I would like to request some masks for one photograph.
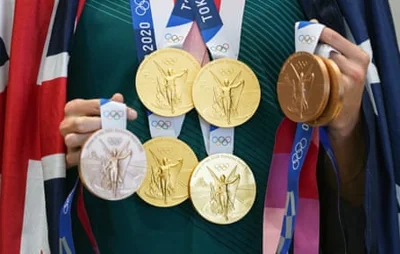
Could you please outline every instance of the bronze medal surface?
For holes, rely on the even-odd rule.
[[[342,75],[340,70],[336,63],[333,60],[324,58],[321,57],[325,63],[329,72],[330,80],[330,94],[329,98],[328,103],[322,115],[318,119],[308,123],[313,126],[323,126],[328,124],[338,116],[341,111],[343,105],[344,89],[342,83]]]
[[[178,139],[170,137],[158,137],[147,141],[144,145],[148,162],[147,174],[143,183],[139,190],[137,192],[138,196],[151,205],[158,207],[170,207],[178,205],[188,199],[189,195],[189,181],[192,173],[198,163],[197,157],[190,147],[182,141]]]
[[[286,61],[281,70],[278,81],[277,89],[278,99],[282,110],[289,119],[295,122],[309,122],[318,118],[323,112],[328,102],[330,90],[329,75],[327,68],[323,60],[316,56],[305,52],[299,52],[290,56]]]
[[[120,200],[128,197],[135,193],[141,185],[146,174],[147,164],[145,151],[140,141],[135,135],[128,131],[123,129],[102,129],[92,134],[82,147],[80,158],[79,172],[80,178],[85,187],[93,194],[105,200]]]

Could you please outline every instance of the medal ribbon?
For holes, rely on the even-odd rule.
[[[174,1],[146,0],[130,0],[132,21],[136,44],[137,56],[140,64],[147,55],[157,50],[157,48],[172,47],[181,48],[191,26],[186,31],[183,27],[180,32],[185,35],[176,36],[175,31],[169,31],[169,36],[166,35],[162,37],[163,32],[167,29],[165,27],[168,21],[168,14],[172,12],[174,5]],[[151,136],[154,137],[166,136],[179,137],[185,117],[185,115],[174,117],[164,117],[155,114],[149,110],[147,112],[148,122]],[[158,18],[153,21],[153,16]],[[163,38],[163,37],[168,38],[168,40]]]
[[[79,218],[92,246],[94,253],[99,254],[99,249],[93,233],[84,203],[83,190],[83,186],[81,185],[78,177],[72,190],[69,194],[60,212],[60,216],[59,223],[60,227],[59,238],[60,254],[66,253],[67,254],[74,254],[75,252],[74,244],[72,235],[71,214],[71,203],[75,194],[76,188],[80,185],[80,189],[77,202],[77,213]],[[112,101],[108,99],[100,99],[100,112],[102,129],[126,129],[127,123],[127,114],[126,116],[127,109],[126,105],[122,103]]]
[[[313,140],[300,177],[298,209],[294,235],[294,253],[302,253],[319,254],[319,221],[320,212],[318,188],[316,173],[319,146],[320,142],[332,163],[337,179],[338,191],[340,187],[340,182],[338,168],[333,151],[331,147],[326,127],[315,128],[315,132],[319,131],[319,135],[313,136]],[[314,53],[322,57],[329,58],[331,52],[340,53],[327,44],[318,43],[321,33],[325,27],[324,25],[308,22],[298,22],[295,29],[296,39],[296,50]],[[339,191],[338,194],[338,212],[340,225],[343,238],[344,234],[340,214]],[[313,42],[306,42],[308,34]]]
[[[207,47],[210,51],[213,59],[224,58],[230,58],[237,59],[239,54],[242,22],[245,4],[245,0],[227,1],[220,1],[204,0],[200,1],[188,0],[193,10],[194,17],[199,27],[203,39]],[[232,154],[234,149],[234,128],[221,128],[211,125],[207,122],[199,115],[199,119],[205,145],[206,150],[208,154],[227,153]]]
[[[318,190],[316,180],[316,165],[318,154],[318,129],[314,130],[309,125],[301,123],[296,124],[285,117],[278,129],[269,176],[264,208],[264,220],[263,253],[282,253],[286,254],[290,248],[294,229],[296,225],[296,235],[295,252],[304,253],[318,253],[319,233],[319,213]],[[324,26],[319,24],[308,22],[298,22],[295,26],[295,38],[296,52],[302,51],[314,53]],[[297,225],[305,225],[307,233],[312,233],[305,236],[302,231],[298,231]],[[303,243],[306,238],[307,247],[297,242]],[[294,140],[290,138],[295,134]]]
[[[79,177],[76,181],[72,190],[65,201],[63,206],[60,212],[59,221],[59,253],[62,254],[64,253],[69,254],[75,253],[75,251],[72,233],[71,213],[72,205],[72,201],[74,197],[76,189],[79,183]]]

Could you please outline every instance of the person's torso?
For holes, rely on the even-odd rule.
[[[263,207],[269,168],[275,139],[275,132],[282,116],[276,96],[276,83],[280,68],[286,59],[294,50],[294,23],[305,18],[296,0],[247,0],[243,21],[239,59],[248,65],[258,77],[261,87],[261,102],[255,115],[245,124],[235,129],[234,154],[244,160],[251,168],[255,177],[257,189],[256,201],[248,214],[239,222],[224,226],[213,224],[203,219],[195,210],[189,200],[176,207],[170,208],[158,208],[150,206],[135,195],[122,201],[112,202],[101,200],[86,192],[85,201],[91,223],[102,253],[109,254],[135,253],[140,254],[172,253],[185,254],[216,253],[261,253],[262,247]],[[128,128],[144,142],[151,138],[144,106],[140,102],[136,92],[134,81],[138,64],[131,20],[129,1],[101,1],[87,0],[85,9],[81,18],[74,41],[69,73],[68,98],[102,98],[109,97],[116,92],[122,93],[127,104],[138,111],[139,116],[136,121],[128,123]],[[205,150],[197,113],[193,110],[186,115],[180,139],[187,143],[201,160],[207,156]],[[74,238],[78,253],[90,253],[90,248],[82,230],[76,229]]]

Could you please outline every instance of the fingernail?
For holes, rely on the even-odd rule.
[[[135,110],[128,108],[128,119],[132,120],[136,119],[138,114],[137,113]]]

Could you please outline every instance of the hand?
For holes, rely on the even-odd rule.
[[[361,104],[368,67],[370,63],[370,57],[364,50],[352,43],[330,28],[325,28],[322,33],[320,39],[325,43],[331,46],[340,52],[342,54],[332,53],[330,57],[338,66],[342,73],[342,84],[344,87],[344,92],[343,107],[339,115],[329,124],[328,128],[331,135],[340,138],[340,137],[345,138],[351,135],[360,120]]]
[[[66,159],[67,167],[68,168],[78,165],[80,156],[81,147],[88,138],[95,132],[101,128],[100,107],[100,100],[98,99],[85,100],[81,99],[76,99],[68,102],[65,106],[65,116],[59,127],[61,134],[64,138],[67,149]],[[131,108],[127,108],[127,112],[128,120],[133,120],[137,118],[137,112]],[[117,93],[112,96],[111,100],[119,102],[123,102],[123,96]]]

